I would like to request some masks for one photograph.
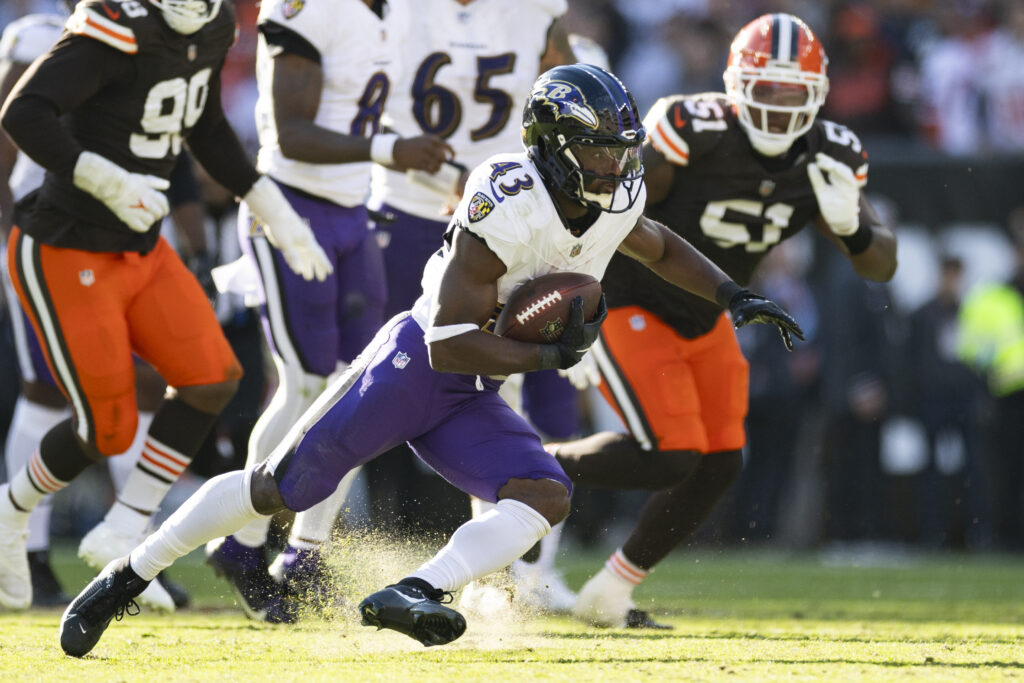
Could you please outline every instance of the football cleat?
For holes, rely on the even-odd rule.
[[[529,607],[543,612],[562,613],[570,613],[576,602],[576,594],[568,587],[562,574],[553,567],[544,567],[517,559],[510,567],[510,572],[516,586],[519,600]]]
[[[130,566],[128,555],[110,562],[83,590],[68,606],[62,616],[60,628],[60,645],[65,654],[79,658],[91,651],[113,619],[121,620],[125,614],[132,616],[137,615],[140,609],[135,600],[145,589],[149,583],[138,576]]]
[[[439,590],[428,591],[418,586],[399,583],[391,585],[365,598],[358,606],[363,625],[374,626],[379,630],[387,628],[409,636],[426,646],[442,645],[454,641],[466,631],[466,620],[460,613],[443,605],[441,601],[447,597],[447,602],[451,602],[452,594]]]
[[[44,550],[28,553],[28,558],[32,587],[32,607],[51,607],[64,606],[70,602],[70,598],[64,592],[49,563],[48,552]]]
[[[236,594],[243,611],[250,619],[272,623],[293,623],[298,619],[293,605],[270,575],[264,546],[250,547],[239,543],[232,535],[208,542],[206,546],[207,562],[217,575],[227,580]]]
[[[646,629],[673,630],[674,626],[654,621],[648,612],[637,609],[631,609],[626,613],[625,628]]]
[[[285,594],[292,599],[317,609],[325,609],[334,602],[335,598],[328,573],[323,563],[320,551],[316,549],[300,549],[289,545],[275,560],[270,567],[269,574],[282,588]]]
[[[119,531],[104,521],[88,532],[79,545],[78,554],[88,565],[98,570],[103,568],[115,559],[128,555],[145,540],[145,534],[134,536]],[[155,611],[170,612],[175,611],[175,603],[171,596],[158,581],[152,581],[138,598],[138,602]]]
[[[33,597],[31,576],[26,547],[28,532],[27,526],[12,524],[5,520],[0,520],[0,592],[0,604],[9,609],[16,610],[26,609],[31,605]]]

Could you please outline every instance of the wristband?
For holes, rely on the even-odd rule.
[[[867,250],[871,243],[873,238],[873,230],[868,226],[862,224],[854,233],[845,236],[841,235],[839,237],[845,245],[851,256],[859,254]]]
[[[728,280],[718,286],[715,292],[715,301],[724,309],[728,309],[735,295],[741,292],[745,291],[745,289],[732,280]]]
[[[553,369],[558,369],[562,367],[562,355],[556,344],[541,344],[539,347],[539,365],[538,369],[542,370]]]
[[[378,164],[386,166],[390,166],[394,164],[394,150],[396,143],[400,138],[398,134],[391,133],[374,134],[371,139],[370,150],[370,157],[372,161]]]

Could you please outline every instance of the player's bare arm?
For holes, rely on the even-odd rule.
[[[576,62],[573,52],[569,42],[568,33],[560,20],[556,19],[551,25],[548,32],[546,49],[541,58],[540,67],[540,74],[559,65],[570,64]]]
[[[835,234],[824,217],[819,216],[815,222],[816,228],[846,254],[858,275],[866,279],[881,282],[887,282],[894,276],[897,266],[897,242],[895,234],[883,224],[877,213],[862,193],[859,198],[859,212],[861,226],[871,230],[870,242],[864,251],[853,254],[841,238]]]
[[[309,163],[337,164],[371,160],[372,138],[338,133],[315,123],[323,85],[323,71],[320,65],[307,57],[290,53],[282,53],[274,58],[273,79],[274,118],[282,153],[288,158]],[[454,155],[447,143],[435,136],[419,136],[395,141],[392,166],[398,170],[416,169],[437,172],[444,160]]]
[[[660,276],[675,285],[711,301],[715,301],[717,288],[732,281],[723,271],[686,241],[658,222],[646,217],[641,217],[636,226],[619,247],[619,251],[643,263]]]
[[[644,181],[647,191],[647,201],[648,205],[658,204],[667,198],[672,188],[675,174],[675,166],[651,144],[648,142],[643,147]]]
[[[481,330],[470,331],[430,342],[430,338],[446,328],[467,324],[483,326],[493,313],[497,299],[497,280],[507,271],[503,262],[479,239],[465,230],[457,229],[453,237],[452,254],[442,276],[431,326],[427,333],[431,367],[436,371],[470,374],[504,375],[538,369],[540,346],[499,337]]]

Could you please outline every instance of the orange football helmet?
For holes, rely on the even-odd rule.
[[[764,155],[777,156],[788,150],[794,141],[809,130],[818,111],[823,104],[828,90],[827,66],[828,60],[823,47],[809,27],[800,19],[789,13],[763,14],[740,30],[731,44],[727,67],[724,73],[725,89],[754,148]]]

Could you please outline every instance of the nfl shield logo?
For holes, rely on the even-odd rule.
[[[774,181],[769,179],[761,180],[758,190],[760,197],[768,197],[774,192],[776,185]]]
[[[640,314],[636,314],[629,317],[629,324],[632,330],[637,331],[643,331],[646,327],[646,320],[644,316]]]
[[[410,360],[410,356],[404,352],[398,352],[395,356],[392,361],[393,365],[396,369],[404,369],[408,364]]]
[[[93,285],[95,281],[94,271],[90,269],[86,269],[79,272],[79,278],[82,285],[87,287]]]
[[[285,19],[290,19],[296,16],[304,7],[304,0],[287,0],[283,4],[281,10]]]
[[[195,60],[197,56],[197,46],[194,44],[190,44],[187,49],[187,57],[190,62]]]
[[[582,244],[577,242],[572,248],[569,254],[571,258],[574,258],[580,254],[582,250]]]

